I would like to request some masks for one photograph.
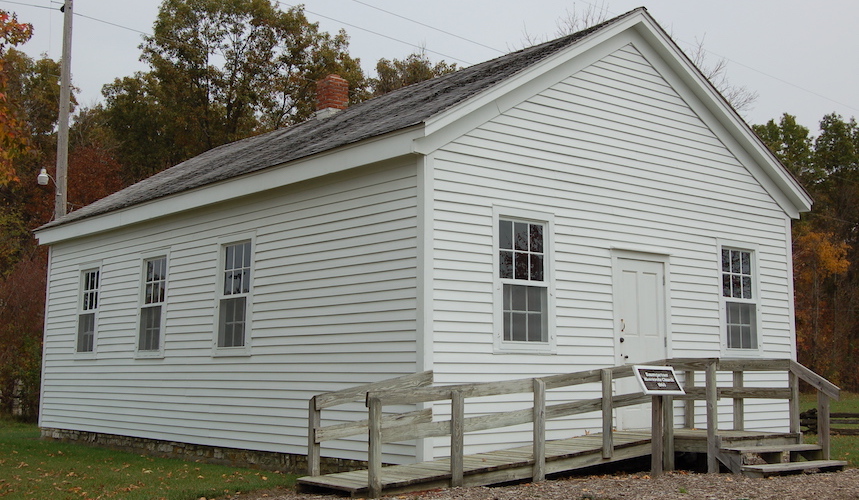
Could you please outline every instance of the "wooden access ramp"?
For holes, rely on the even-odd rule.
[[[718,439],[725,447],[720,449],[720,455],[736,456],[739,460],[736,469],[731,462],[724,462],[728,470],[754,477],[811,470],[841,470],[847,462],[819,459],[820,446],[799,444],[800,434],[741,431],[721,431]],[[653,450],[650,431],[612,431],[614,449],[610,459],[603,456],[603,436],[599,433],[546,442],[544,472],[548,474],[572,473],[589,467],[650,456]],[[535,466],[532,446],[521,446],[513,448],[464,456],[462,486],[481,486],[533,479]],[[381,495],[395,495],[410,492],[449,487],[451,483],[451,465],[449,457],[438,460],[405,465],[386,466],[380,470]],[[333,491],[353,497],[371,497],[368,469],[299,478],[298,483],[302,490],[329,493]],[[707,453],[707,430],[677,429],[674,438],[676,451]],[[763,458],[769,463],[743,466],[742,455],[755,455]],[[782,461],[782,454],[812,453],[803,460]]]
[[[546,442],[545,473],[550,474],[568,472],[596,465],[647,456],[651,453],[650,432],[613,432],[614,452],[611,458],[603,458],[603,440],[600,434],[588,435]],[[530,445],[515,448],[463,456],[463,486],[477,486],[532,479],[534,469],[533,449]],[[381,493],[385,495],[448,487],[451,480],[451,466],[449,457],[433,461],[406,465],[387,466],[381,469]],[[368,469],[317,476],[307,476],[299,479],[298,483],[303,490],[318,491],[334,490],[355,497],[365,497],[370,495]]]
[[[300,486],[340,490],[353,495],[375,497],[396,492],[445,486],[478,485],[525,479],[542,481],[545,475],[650,455],[652,474],[674,469],[675,452],[685,451],[706,454],[708,472],[717,473],[723,465],[733,472],[760,476],[806,469],[830,470],[844,465],[830,459],[829,426],[829,400],[838,398],[840,389],[793,360],[727,360],[709,358],[659,360],[647,364],[669,366],[682,373],[683,395],[614,394],[615,380],[633,376],[632,366],[622,366],[535,378],[459,385],[432,386],[432,372],[419,373],[341,391],[317,395],[310,400],[308,423],[308,476],[299,479]],[[321,476],[321,442],[361,435],[368,437],[367,470]],[[450,458],[418,464],[382,467],[382,444],[446,436],[450,438]],[[744,401],[755,398],[788,400],[790,425],[790,434],[749,432],[744,429]],[[464,434],[524,424],[532,424],[533,436],[532,445],[474,455],[465,455]],[[799,409],[799,383],[801,379],[817,389],[820,422],[818,451],[795,446],[801,444]],[[560,440],[546,440],[546,421],[594,412],[601,416],[601,432]],[[467,399],[526,393],[533,406],[495,413],[474,415],[465,411]],[[613,409],[640,404],[651,404],[651,432],[614,432]],[[322,409],[363,401],[368,410],[368,419],[323,426]],[[743,373],[751,371],[786,372],[786,387],[745,387]],[[385,414],[384,407],[421,405],[434,402],[448,402],[450,409],[450,420],[434,420],[431,407],[405,413]],[[589,384],[601,392],[601,397],[590,399],[547,399],[548,390],[570,388]],[[720,398],[734,400],[731,429],[720,428],[717,409]],[[696,429],[696,400],[706,401],[706,429]],[[745,459],[751,453],[773,464],[756,470]],[[731,385],[719,387],[717,372],[732,372]],[[683,409],[683,423],[677,427],[674,422],[675,409]],[[782,456],[791,456],[790,465],[780,463]],[[703,375],[703,387],[695,382]]]

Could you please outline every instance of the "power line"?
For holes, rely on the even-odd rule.
[[[400,43],[436,54],[445,58],[461,62],[467,65],[472,65],[473,63],[466,61],[462,59],[432,50],[413,43],[409,42],[375,31],[352,24],[303,8],[304,12],[326,19],[363,31]],[[284,5],[290,8],[294,8],[295,6],[278,0],[277,5]]]
[[[116,27],[137,33],[148,36],[149,33],[108,21],[76,12],[74,12],[74,16],[84,18],[101,23]],[[54,7],[10,0],[0,0],[0,2],[5,3],[44,9],[54,11],[54,10],[59,11],[59,9]],[[50,3],[57,5],[62,5],[62,3],[51,1]]]
[[[703,51],[716,57],[737,65],[771,79],[792,87],[803,92],[805,92],[843,107],[859,112],[859,109],[831,98],[778,77],[770,74],[748,65],[721,55],[706,49],[702,49]],[[696,45],[684,40],[678,40],[690,46],[696,46]]]
[[[25,6],[44,9],[49,10],[55,10],[55,8],[53,7],[34,4],[9,0],[0,0],[0,2],[5,3]],[[57,2],[50,2],[53,3]]]
[[[362,1],[360,0],[352,0],[355,2],[365,6],[411,22],[439,32],[459,39],[494,51],[505,55],[506,52],[501,50],[467,38],[461,36],[435,27],[425,23],[401,15],[378,7]]]

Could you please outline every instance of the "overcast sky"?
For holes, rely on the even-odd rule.
[[[859,115],[859,45],[856,34],[859,6],[857,0],[817,0],[812,7],[808,1],[785,0],[613,0],[465,0],[305,0],[306,16],[330,33],[345,28],[350,37],[350,55],[360,58],[366,73],[371,74],[378,58],[403,58],[423,45],[432,61],[445,60],[465,67],[523,47],[527,38],[551,39],[557,36],[558,20],[573,12],[585,13],[591,4],[606,10],[609,18],[643,5],[685,50],[702,38],[711,60],[727,59],[727,75],[732,84],[757,92],[759,96],[753,107],[742,114],[750,124],[762,123],[790,112],[814,134],[823,115],[836,112],[847,118]],[[79,102],[88,106],[100,101],[102,85],[147,67],[138,61],[142,33],[150,33],[161,0],[75,0],[72,63],[73,83],[80,89]],[[0,0],[0,8],[17,13],[19,21],[33,23],[35,35],[22,49],[35,58],[44,53],[59,60],[62,42],[62,17],[59,0]],[[280,1],[284,9],[299,3]]]

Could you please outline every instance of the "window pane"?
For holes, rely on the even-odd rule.
[[[530,251],[539,253],[543,253],[543,226],[538,224],[530,224]]]
[[[742,268],[741,265],[741,257],[739,251],[731,250],[731,272],[736,273],[740,273]]]
[[[738,275],[731,275],[732,291],[732,297],[738,298],[742,298],[741,277]]]
[[[543,293],[544,289],[536,287],[527,287],[527,310],[533,312],[541,312],[543,309],[542,305],[542,301]]]
[[[501,249],[513,249],[513,225],[512,221],[504,220],[499,220],[499,244]]]
[[[512,336],[511,340],[516,341],[528,341],[527,332],[527,313],[512,312]]]
[[[246,268],[250,267],[250,242],[246,242],[239,246],[240,253],[240,257],[238,261],[241,267]]]
[[[726,249],[722,249],[722,271],[725,272],[730,272],[730,250]]]
[[[244,345],[245,314],[246,310],[246,300],[244,296],[235,298],[223,299],[220,304],[220,315],[218,345],[220,347],[238,347]]]
[[[504,339],[516,341],[546,342],[548,337],[546,329],[546,308],[547,292],[546,288],[518,285],[504,285],[502,292],[504,296],[504,307],[502,312],[504,320]]]
[[[245,293],[249,293],[250,285],[251,270],[250,266],[251,252],[250,242],[239,243],[239,244],[225,246],[224,295],[231,295]]]
[[[529,261],[527,253],[521,253],[517,252],[514,257],[515,273],[515,279],[528,280],[529,276]]]
[[[541,314],[528,314],[528,332],[527,336],[529,341],[540,342],[544,341],[543,337],[542,318]]]
[[[727,323],[732,324],[736,324],[739,320],[739,303],[726,303],[727,317]]]
[[[751,269],[750,252],[741,252],[741,267],[742,265],[741,271],[743,274],[750,275],[751,273]]]
[[[158,350],[160,346],[161,306],[145,307],[141,311],[140,335],[138,349],[142,351]]]
[[[726,303],[727,341],[729,348],[756,349],[758,344],[757,339],[756,304],[750,303]]]
[[[234,293],[234,276],[232,271],[226,271],[224,279],[224,295],[230,295]]]
[[[728,328],[729,335],[728,338],[728,348],[741,348],[742,342],[741,327],[736,325],[729,325]]]
[[[543,281],[544,276],[543,261],[543,255],[531,254],[530,257],[530,279],[533,281]]]
[[[528,231],[529,224],[520,222],[516,222],[514,225],[514,236],[515,248],[516,250],[527,251],[529,250],[528,244],[529,242],[529,229]]]
[[[722,274],[722,292],[723,296],[727,297],[731,297],[731,282],[729,274]]]
[[[500,251],[500,272],[499,277],[507,279],[513,279],[514,275],[513,270],[513,251]]]
[[[225,265],[224,269],[226,270],[235,269],[235,245],[230,245],[225,248]]]
[[[514,285],[511,286],[512,294],[512,310],[519,311],[527,311],[527,293],[529,287],[523,286]]]
[[[94,313],[90,313],[86,314],[79,315],[77,352],[92,352],[94,345],[94,337],[95,315]]]
[[[249,293],[250,289],[249,290],[250,282],[250,268],[245,268],[242,272],[242,293]]]
[[[751,276],[742,276],[742,298],[748,299],[752,299],[751,280]]]

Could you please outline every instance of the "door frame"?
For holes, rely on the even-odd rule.
[[[618,307],[617,292],[621,285],[621,275],[618,259],[637,260],[661,264],[664,278],[663,293],[663,309],[665,343],[664,348],[665,358],[671,358],[672,344],[670,290],[671,281],[670,270],[670,254],[666,253],[612,248],[611,253],[612,277],[612,293],[613,323],[612,334],[615,366],[624,365],[621,355],[619,343],[621,324],[620,312]]]

